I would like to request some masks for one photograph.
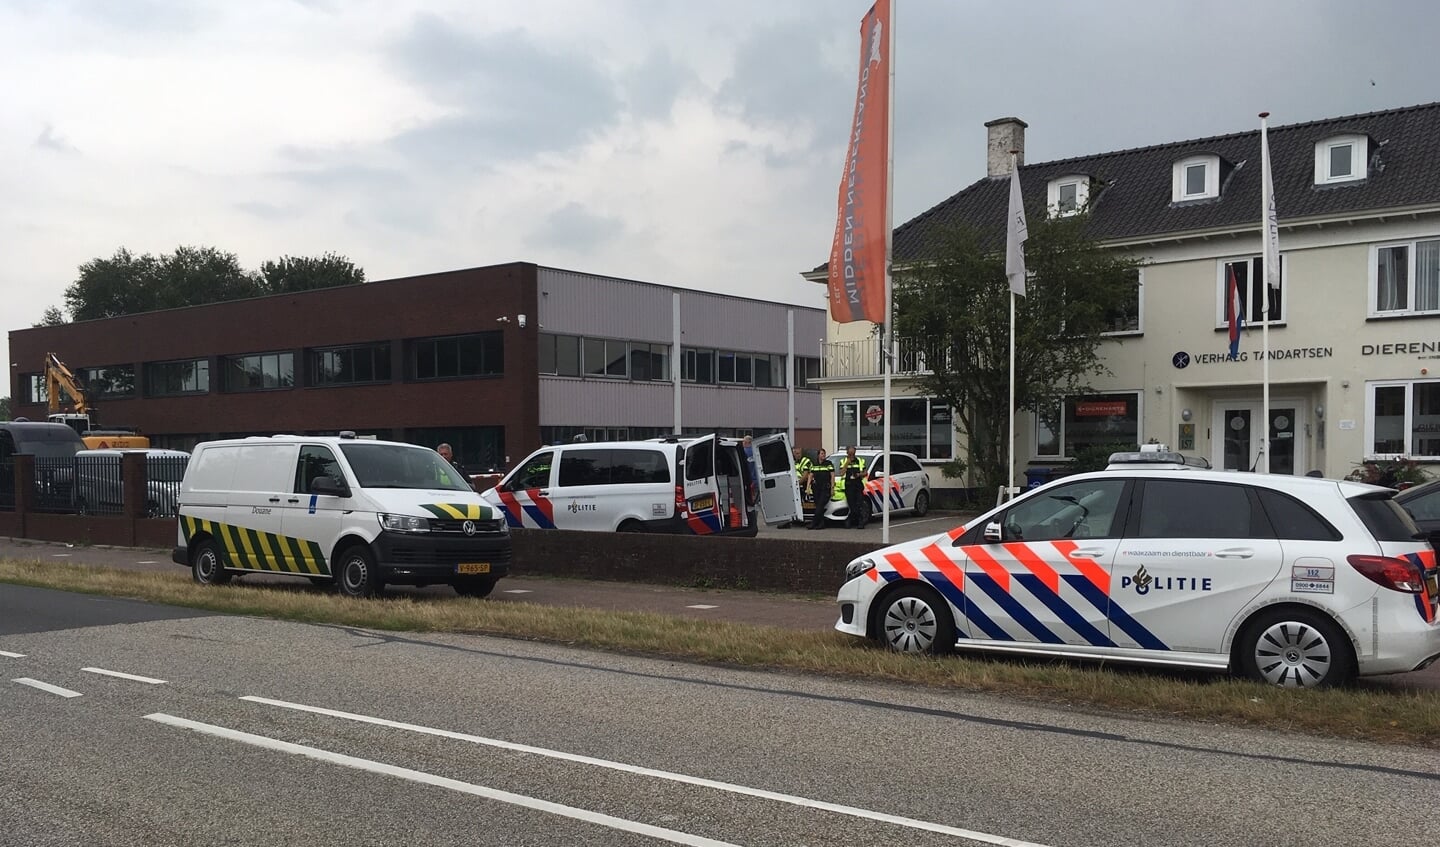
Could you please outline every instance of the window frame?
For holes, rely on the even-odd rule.
[[[1261,277],[1259,284],[1263,286],[1267,284],[1263,279],[1264,261],[1262,255],[1237,256],[1217,259],[1216,267],[1215,330],[1228,330],[1228,322],[1226,318],[1227,276],[1226,270],[1229,265],[1248,261],[1250,265],[1244,282],[1240,284],[1242,302],[1246,310],[1245,327],[1258,327],[1265,323],[1272,327],[1286,326],[1288,316],[1288,298],[1286,294],[1286,281],[1288,277],[1288,256],[1283,253],[1279,256],[1280,280],[1278,297],[1280,301],[1279,317],[1267,321],[1251,320],[1254,289],[1257,277]],[[1243,290],[1248,285],[1249,291]]]
[[[921,400],[925,401],[925,420],[926,450],[922,453],[899,446],[892,442],[891,448],[896,451],[914,453],[921,463],[939,463],[954,460],[958,447],[955,426],[956,419],[948,404],[928,396],[892,397],[892,402]],[[860,443],[860,417],[862,407],[871,404],[883,405],[883,397],[850,397],[834,399],[831,406],[836,448],[853,445],[861,449],[879,449],[884,445]],[[937,455],[935,434],[937,409],[944,409],[949,419],[945,429],[948,436],[947,455]],[[841,407],[853,403],[855,407],[855,430],[848,435],[842,431],[841,418]]]
[[[293,389],[295,384],[294,352],[290,350],[261,352],[219,356],[218,364],[222,375],[220,391],[229,394],[285,390]],[[259,374],[260,386],[232,385],[232,377],[242,373],[247,379],[252,373]],[[267,360],[272,360],[275,365],[275,385],[265,386]],[[289,383],[285,385],[283,379],[285,371],[283,366],[285,357],[289,357]],[[248,364],[253,359],[259,370],[252,371]],[[239,363],[239,370],[233,369]]]
[[[1139,444],[1144,443],[1144,409],[1145,395],[1143,389],[1106,391],[1064,398],[1056,413],[1059,429],[1054,435],[1055,442],[1058,446],[1058,453],[1041,453],[1042,440],[1040,436],[1042,423],[1041,412],[1031,412],[1031,459],[1037,461],[1070,461],[1074,459],[1066,439],[1066,404],[1070,402],[1101,401],[1105,398],[1121,396],[1134,398],[1136,415],[1136,436],[1133,443]]]
[[[1087,207],[1090,197],[1090,178],[1082,174],[1070,174],[1051,180],[1047,185],[1047,208],[1052,219],[1077,215]],[[1074,188],[1074,206],[1067,209],[1062,207],[1062,191],[1068,188]]]
[[[1369,150],[1369,137],[1363,134],[1348,133],[1328,137],[1315,143],[1314,185],[1319,186],[1327,186],[1362,181],[1368,178]],[[1349,174],[1341,176],[1331,176],[1331,169],[1333,162],[1334,151],[1348,146],[1351,151],[1351,170]]]
[[[1183,203],[1215,198],[1219,198],[1219,187],[1220,161],[1216,154],[1190,156],[1174,162],[1172,177],[1172,203]],[[1188,188],[1188,177],[1189,169],[1197,166],[1205,166],[1205,187],[1201,193],[1189,193]]]
[[[1391,317],[1440,314],[1440,296],[1436,296],[1437,304],[1434,309],[1418,309],[1414,307],[1418,287],[1417,274],[1418,249],[1421,244],[1440,242],[1440,234],[1390,241],[1376,242],[1370,246],[1368,280],[1367,317]],[[1381,251],[1396,248],[1406,248],[1405,281],[1406,292],[1404,305],[1394,309],[1379,309],[1379,258]],[[1437,289],[1440,289],[1440,280],[1437,280]]]
[[[1415,385],[1431,385],[1440,387],[1440,379],[1415,379],[1411,380],[1375,380],[1366,382],[1365,405],[1365,426],[1364,459],[1369,460],[1407,458],[1425,461],[1440,461],[1440,447],[1433,453],[1422,453],[1410,450],[1415,446]],[[1375,421],[1376,417],[1375,400],[1376,390],[1404,388],[1403,413],[1403,449],[1399,452],[1379,452],[1374,449],[1376,442]],[[1440,445],[1440,428],[1436,429],[1437,438],[1431,439]]]
[[[505,372],[504,335],[502,330],[489,330],[481,332],[407,339],[405,343],[406,350],[405,363],[407,380],[418,382],[428,382],[459,379],[503,378]],[[472,341],[479,345],[478,353],[479,371],[466,374],[464,364],[466,360],[465,341]],[[433,373],[427,376],[421,376],[421,348],[429,344],[433,353],[432,361]],[[498,370],[490,369],[488,350],[497,339],[499,359]],[[455,373],[442,373],[442,364],[454,364]],[[442,349],[441,343],[453,343],[454,350]]]
[[[144,397],[148,398],[209,395],[212,386],[209,357],[145,362],[142,366]],[[153,370],[162,366],[193,365],[197,386],[200,381],[199,374],[204,371],[204,387],[173,392],[165,391],[156,391],[152,377]]]

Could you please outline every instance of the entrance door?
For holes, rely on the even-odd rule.
[[[1217,402],[1212,432],[1213,466],[1227,470],[1250,471],[1258,470],[1261,451],[1268,439],[1270,473],[1294,475],[1304,452],[1304,431],[1297,418],[1302,405],[1293,401],[1271,401],[1268,426],[1264,426],[1261,403],[1250,402]]]

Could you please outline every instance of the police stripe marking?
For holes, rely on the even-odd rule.
[[[1011,620],[1018,624],[1041,642],[1056,644],[1066,643],[1062,639],[1037,619],[1014,597],[987,574],[968,573],[971,584],[979,588],[1002,608]]]
[[[1073,587],[1099,610],[1106,614],[1107,619],[1119,628],[1141,647],[1156,650],[1169,650],[1168,646],[1114,602],[1091,581],[1084,576],[1076,575],[1065,575],[1064,580]]]
[[[738,847],[737,845],[565,805],[384,763],[343,754],[159,713],[151,713],[144,718],[158,723],[277,752],[301,756],[362,771],[394,777],[520,807],[691,847]]]
[[[1016,580],[1053,612],[1059,620],[1080,636],[1094,646],[1115,647],[1114,643],[1106,634],[1102,633],[1067,603],[1038,576],[1029,574],[1017,575]]]
[[[671,782],[708,789],[923,831],[961,838],[1002,847],[1045,847],[1040,844],[882,812],[705,778],[496,739],[324,708],[254,696],[242,696],[240,700],[454,740]]]

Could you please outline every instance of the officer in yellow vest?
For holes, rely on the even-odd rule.
[[[847,450],[846,457],[840,461],[839,469],[848,510],[845,527],[864,529],[868,518],[868,512],[866,508],[864,487],[865,481],[865,460],[857,456],[854,446],[849,446]]]
[[[798,526],[803,524],[803,509],[805,503],[811,503],[813,509],[813,500],[807,488],[811,462],[799,446],[792,448],[793,462],[797,477],[797,487],[801,494],[802,506],[802,514],[796,516],[796,519],[789,525]]]

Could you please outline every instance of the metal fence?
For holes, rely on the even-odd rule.
[[[65,513],[75,511],[73,502],[75,475],[75,460],[69,457],[63,458],[36,457],[34,461],[34,472],[31,504],[34,511],[38,512]]]
[[[14,463],[12,459],[0,460],[0,511],[13,511],[15,507],[14,474]]]
[[[122,455],[116,453],[68,458],[36,458],[31,508],[37,512],[119,516],[124,514],[125,477]],[[172,517],[177,514],[179,490],[189,456],[148,456],[146,463],[145,503],[144,514],[148,517]],[[13,492],[14,468],[11,460],[0,465],[0,509],[12,510],[16,507]]]
[[[878,337],[860,340],[840,342],[829,342],[822,345],[822,378],[862,377],[879,376],[882,372],[882,349]],[[936,354],[927,348],[934,347],[915,339],[901,338],[896,340],[897,358],[893,373],[900,375],[924,375],[932,372],[932,366],[927,356]],[[938,355],[949,356],[942,348]]]

